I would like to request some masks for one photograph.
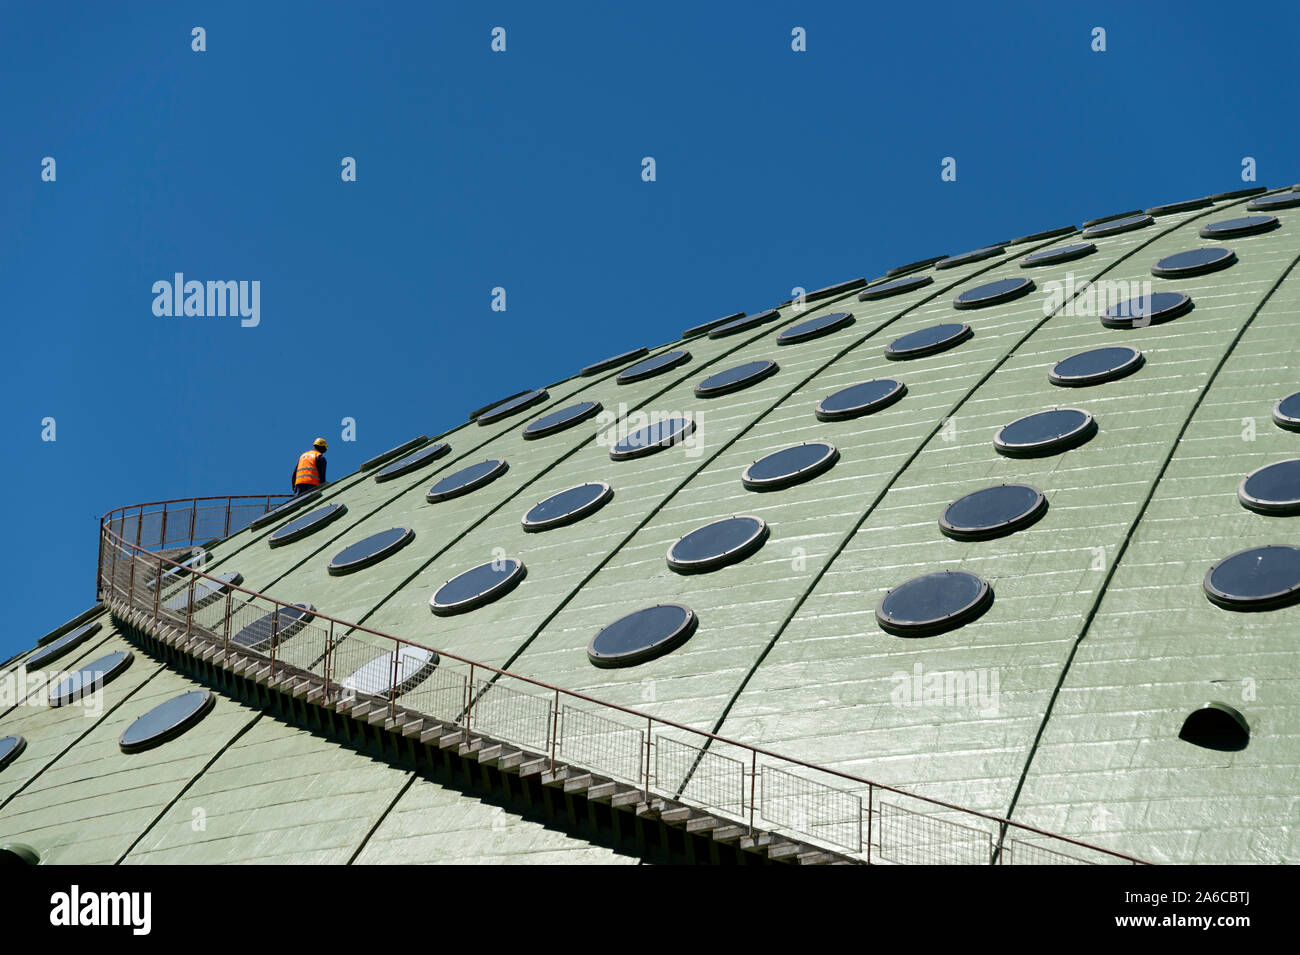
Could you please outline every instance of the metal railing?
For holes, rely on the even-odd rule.
[[[102,517],[97,581],[100,597],[116,609],[135,611],[157,630],[165,626],[183,634],[185,650],[193,652],[207,646],[269,664],[271,679],[296,675],[316,684],[324,702],[356,698],[388,710],[389,718],[424,716],[550,760],[551,768],[563,764],[687,805],[749,829],[787,836],[874,864],[1146,864],[1132,856],[790,757],[587,696],[261,594],[202,571],[193,551],[198,543],[232,535],[270,512],[285,496],[263,495],[166,501],[115,509]]]

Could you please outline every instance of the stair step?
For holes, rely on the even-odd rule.
[[[467,756],[476,754],[483,746],[484,740],[482,737],[475,737],[471,736],[457,747],[458,754],[462,756]]]
[[[505,770],[517,769],[521,764],[524,757],[524,752],[517,750],[505,750],[498,760],[498,767]]]
[[[804,848],[797,843],[785,841],[781,841],[773,844],[768,847],[768,857],[772,859],[780,859],[795,856]]]
[[[441,749],[450,749],[454,747],[458,747],[464,737],[464,731],[457,729],[448,733],[444,733],[438,737],[438,744]]]
[[[707,832],[720,826],[723,822],[716,817],[704,813],[686,821],[686,832]]]
[[[477,757],[480,763],[490,762],[496,760],[500,755],[503,749],[503,744],[497,743],[483,746],[477,751]]]
[[[519,776],[526,777],[540,774],[549,767],[549,757],[532,757],[521,762],[519,768]]]
[[[421,718],[416,718],[408,722],[401,726],[400,731],[401,735],[408,738],[417,737],[421,735],[424,727],[424,720]]]
[[[817,850],[812,850],[799,853],[796,858],[799,865],[819,865],[828,863],[832,861],[833,857],[830,853]]]
[[[617,782],[610,781],[596,784],[589,788],[586,795],[589,800],[599,802],[605,802],[618,791],[619,785]]]
[[[728,825],[722,825],[712,830],[712,835],[715,841],[727,843],[736,841],[748,834],[748,827],[737,824],[732,824]]]
[[[563,784],[563,788],[566,793],[586,792],[594,782],[594,777],[590,774],[581,774],[579,775],[570,777],[564,780]]]
[[[640,804],[643,799],[643,792],[638,789],[630,789],[625,791],[615,793],[610,799],[610,805],[615,808]]]
[[[667,809],[661,812],[660,818],[665,822],[671,824],[686,822],[695,815],[695,811],[688,807],[682,806]]]
[[[371,725],[377,725],[385,723],[389,718],[389,711],[388,707],[382,704],[377,704],[373,710],[367,715],[367,722]]]

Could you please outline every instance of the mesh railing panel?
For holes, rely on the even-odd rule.
[[[760,771],[760,798],[758,804],[759,814],[762,819],[783,828],[812,837],[855,852],[862,851],[862,802],[861,797],[765,764]]]
[[[567,761],[617,780],[638,784],[642,780],[645,754],[645,731],[587,711],[570,706],[562,706],[560,714],[557,753]]]
[[[876,841],[875,851],[888,860],[903,864],[990,865],[993,857],[993,839],[990,832],[953,822],[930,813],[914,811],[884,800],[879,805],[878,817],[873,828]]]
[[[548,749],[552,728],[553,699],[519,691],[498,682],[476,681],[472,706],[471,729],[531,749],[540,750]]]
[[[731,815],[743,816],[746,808],[746,777],[745,764],[738,760],[658,734],[654,742],[656,787],[662,792],[678,799],[712,808]]]

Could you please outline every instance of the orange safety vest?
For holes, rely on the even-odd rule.
[[[316,463],[322,452],[312,450],[302,454],[299,458],[294,480],[295,486],[302,484],[309,485],[321,485],[321,479]]]

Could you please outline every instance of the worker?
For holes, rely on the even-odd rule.
[[[292,478],[292,488],[295,496],[314,491],[326,481],[326,461],[324,453],[328,447],[325,438],[317,438],[313,443],[313,450],[303,453],[297,461]]]

